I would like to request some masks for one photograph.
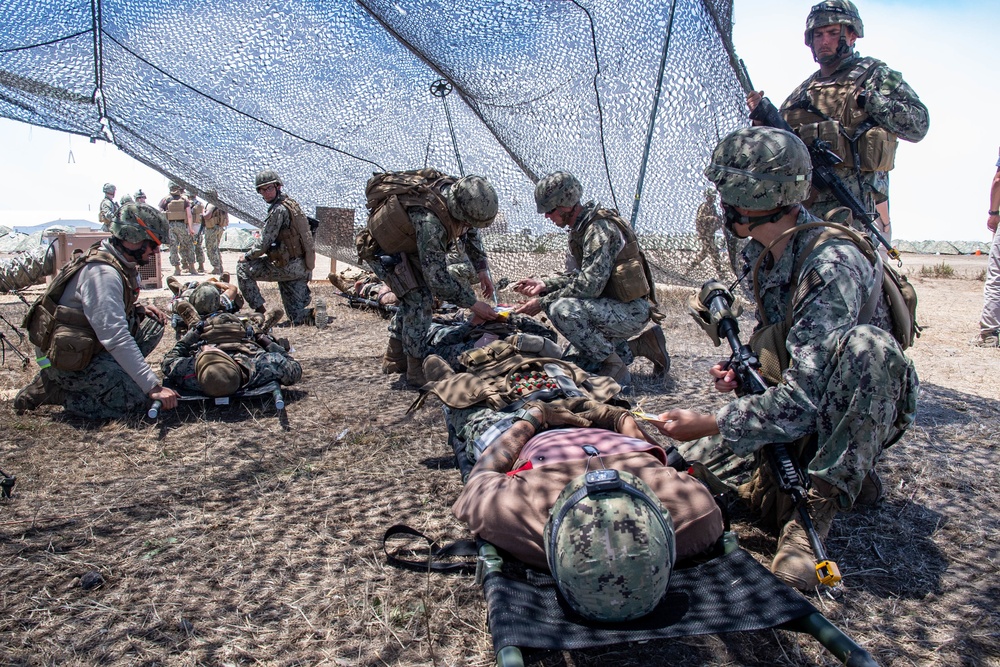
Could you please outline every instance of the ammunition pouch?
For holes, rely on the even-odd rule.
[[[605,290],[606,294],[620,301],[627,303],[637,299],[647,297],[651,292],[651,286],[647,279],[637,242],[632,240],[619,255],[613,268]],[[631,255],[624,259],[627,253]]]
[[[55,310],[55,326],[52,333],[47,355],[54,368],[65,371],[82,371],[88,366],[94,355],[104,349],[83,312],[60,305]]]
[[[279,236],[279,242],[275,244],[266,252],[266,256],[272,265],[273,265],[277,268],[283,268],[290,262],[292,258],[286,245],[280,241],[280,234]]]
[[[398,298],[402,298],[408,293],[425,285],[422,274],[414,267],[409,255],[404,252],[397,255],[378,255],[374,261],[382,263],[385,268],[386,284]],[[390,262],[382,261],[389,258]]]
[[[368,231],[386,253],[393,254],[398,252],[407,253],[417,253],[416,233],[405,209],[401,203],[397,195],[390,195],[370,216],[368,222]]]

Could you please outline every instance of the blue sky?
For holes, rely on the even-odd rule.
[[[931,110],[931,131],[921,144],[901,143],[891,181],[891,201],[894,236],[907,239],[987,240],[991,237],[985,227],[988,193],[1000,145],[1000,92],[995,71],[995,32],[1000,24],[1000,2],[941,2],[934,0],[899,2],[864,0],[857,2],[865,24],[865,38],[858,41],[859,52],[884,60],[901,73]],[[143,188],[153,202],[166,194],[166,178],[103,142],[90,144],[87,139],[0,119],[0,176],[8,194],[0,202],[0,225],[33,225],[61,217],[96,220],[103,182],[110,181],[119,187],[118,195]],[[817,68],[803,42],[804,22],[812,0],[735,0],[734,42],[738,53],[746,62],[753,82],[778,105],[795,86]]]

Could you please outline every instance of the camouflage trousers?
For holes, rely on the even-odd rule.
[[[193,251],[199,267],[203,267],[205,262],[204,241],[204,229],[199,229],[195,235],[191,237],[192,239]]]
[[[405,354],[409,356],[423,358],[430,353],[428,346],[428,335],[431,326],[433,313],[433,296],[427,285],[423,284],[398,298],[397,310],[390,319],[388,327],[389,337],[401,340]],[[387,273],[381,262],[369,262],[370,269],[385,283]]]
[[[308,283],[312,272],[307,269],[302,258],[293,259],[283,267],[276,267],[266,256],[239,262],[237,270],[238,287],[249,307],[253,310],[263,306],[265,302],[257,283],[261,280],[268,281],[276,281],[286,317],[294,324],[302,324],[305,319],[305,310],[311,300],[311,293]]]
[[[816,450],[808,461],[807,469],[811,475],[832,485],[841,492],[839,501],[842,509],[849,509],[860,491],[864,477],[876,465],[885,447],[894,442],[914,420],[919,384],[915,368],[889,333],[870,325],[860,325],[850,330],[841,340],[833,362],[835,366],[825,392],[816,406]],[[726,447],[719,436],[682,444],[679,449],[688,460],[700,461],[724,481],[739,482],[735,477],[741,460]]]
[[[195,260],[193,237],[188,232],[187,225],[182,222],[171,222],[169,225],[170,247],[169,259],[172,266],[176,268],[182,266],[186,268],[194,266]]]
[[[301,379],[302,371],[300,363],[293,358],[279,352],[263,352],[251,358],[247,355],[241,355],[241,361],[251,367],[250,379],[240,390],[254,389],[275,381],[284,386],[293,385]],[[172,386],[182,392],[200,393],[201,389],[196,376],[196,358],[192,356],[177,359],[166,374],[164,379],[169,379]]]
[[[641,333],[650,317],[650,302],[645,299],[636,299],[628,303],[609,298],[558,298],[545,310],[553,326],[571,343],[563,357],[590,372],[594,372],[607,357],[616,351],[626,364],[631,362],[632,356],[626,343],[628,339]]]
[[[206,226],[204,233],[204,240],[205,250],[208,260],[213,268],[213,273],[220,274],[223,272],[224,268],[220,250],[220,245],[226,228],[217,226],[210,228]]]
[[[151,401],[148,397],[112,356],[108,351],[102,351],[93,358],[88,366],[82,371],[64,371],[52,368],[42,370],[53,383],[65,392],[64,407],[65,412],[77,416],[94,419],[121,419],[132,413],[144,410]],[[140,326],[135,339],[143,356],[147,356],[155,349],[163,334],[164,326],[148,317]]]
[[[692,270],[702,263],[706,258],[710,258],[714,266],[717,278],[722,279],[725,275],[719,255],[719,249],[715,242],[714,233],[711,237],[699,236],[700,251],[698,255],[694,258],[689,266]]]

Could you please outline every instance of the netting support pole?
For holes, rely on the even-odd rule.
[[[655,128],[656,119],[661,92],[673,23],[676,4],[676,0],[671,2],[668,22],[661,55],[658,76],[648,128],[645,146],[638,177],[630,222],[630,227],[635,228],[648,161]]]
[[[431,84],[431,94],[442,99],[452,143],[459,170],[459,175],[463,177],[465,176],[464,168],[460,154],[450,109],[447,99],[448,94],[452,91],[452,85],[444,79],[439,79]]]

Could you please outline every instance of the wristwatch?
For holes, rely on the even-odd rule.
[[[512,417],[514,421],[526,421],[531,424],[535,431],[537,433],[541,431],[541,424],[535,416],[531,414],[529,410],[525,408],[521,408],[513,413]]]
[[[992,216],[999,215],[1000,215],[1000,209],[996,210],[992,210],[988,211],[988,215]]]

